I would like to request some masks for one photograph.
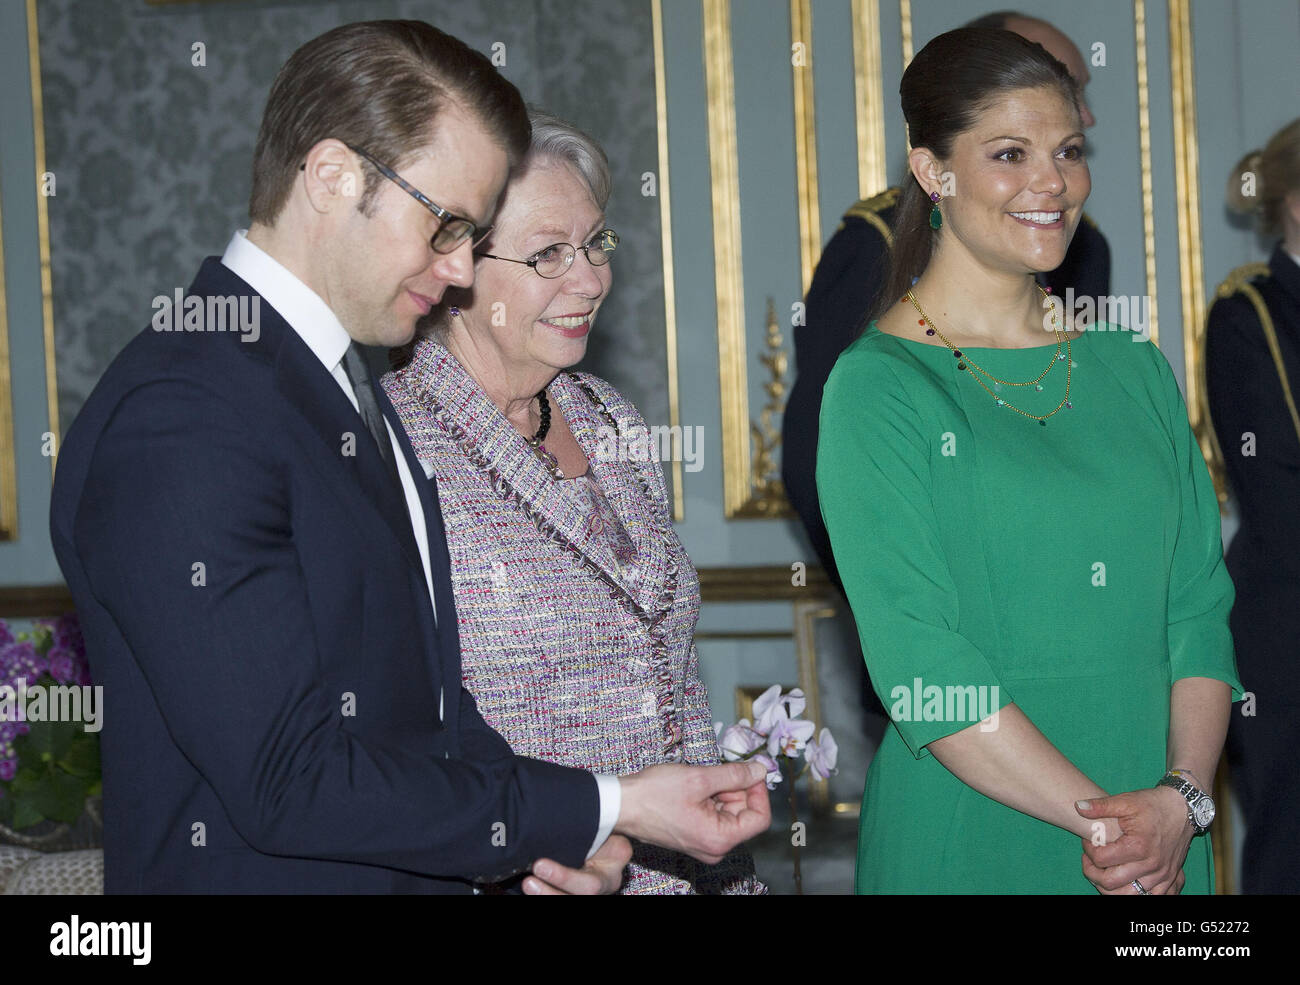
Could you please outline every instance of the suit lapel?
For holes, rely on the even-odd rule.
[[[314,449],[322,453],[365,494],[363,498],[380,517],[410,562],[423,571],[401,488],[395,485],[363,420],[335,380],[297,334],[290,327],[276,357],[275,376],[277,386],[298,411],[319,442]]]
[[[296,410],[304,426],[303,449],[318,464],[324,474],[337,480],[339,491],[381,521],[400,546],[408,561],[423,571],[400,487],[396,489],[364,422],[333,377],[284,318],[249,285],[222,264],[218,258],[207,258],[188,291],[196,296],[249,297],[258,308],[260,333],[255,341],[230,336],[241,352],[270,365],[275,386]],[[353,436],[351,443],[345,442],[345,433]]]
[[[375,390],[379,405],[398,437],[399,443],[417,489],[425,522],[436,616],[436,621],[424,620],[425,629],[431,639],[437,639],[442,666],[431,668],[436,680],[440,674],[444,694],[443,723],[454,737],[457,729],[461,680],[460,645],[452,584],[450,560],[435,478],[427,477],[399,417],[383,387],[378,385]]]

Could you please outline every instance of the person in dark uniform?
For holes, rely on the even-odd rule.
[[[1209,315],[1206,342],[1207,394],[1210,412],[1241,521],[1225,559],[1238,594],[1230,619],[1241,683],[1256,698],[1232,716],[1228,742],[1229,761],[1246,824],[1241,876],[1241,891],[1252,894],[1300,893],[1300,774],[1290,765],[1300,734],[1300,518],[1300,423],[1296,403],[1300,374],[1300,122],[1299,118],[1278,132],[1263,150],[1246,155],[1229,178],[1229,205],[1237,211],[1257,213],[1262,234],[1280,237],[1263,272],[1258,264],[1235,270],[1225,282]]]
[[[821,255],[805,302],[805,324],[794,328],[795,378],[783,416],[782,477],[790,503],[801,520],[816,555],[832,582],[843,592],[820,509],[814,477],[823,387],[839,355],[860,333],[866,315],[884,281],[898,188],[893,187],[851,206]],[[1085,213],[1061,266],[1039,279],[1061,297],[1072,287],[1076,297],[1109,295],[1110,253],[1107,240]],[[1082,91],[1090,79],[1085,61],[1070,39],[1049,23],[1012,12],[1000,12],[979,18],[964,26],[1007,29],[1041,45],[1063,63]],[[863,669],[863,700],[869,712],[885,713],[867,682]],[[1096,122],[1085,99],[1079,107],[1085,129]]]

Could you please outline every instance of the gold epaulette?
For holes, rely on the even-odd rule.
[[[855,218],[866,221],[880,232],[888,247],[892,245],[892,233],[887,223],[880,217],[879,211],[896,206],[899,194],[899,188],[891,187],[871,197],[859,200],[845,212],[843,219]]]
[[[1241,266],[1231,271],[1215,292],[1215,301],[1241,294],[1251,305],[1258,319],[1277,374],[1287,409],[1297,436],[1300,441],[1300,415],[1292,391],[1273,320],[1265,302],[1254,281],[1269,276],[1271,272],[1267,263],[1257,262]],[[1206,323],[1197,328],[1194,340],[1197,357],[1197,402],[1201,427],[1197,432],[1222,505],[1226,501],[1228,490],[1223,456],[1210,414],[1206,376],[1208,323],[1208,313]]]

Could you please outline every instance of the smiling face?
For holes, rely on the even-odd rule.
[[[357,210],[354,195],[346,209],[340,209],[322,245],[326,299],[351,337],[364,344],[392,347],[403,345],[414,336],[416,320],[438,303],[448,286],[468,287],[473,283],[474,267],[469,239],[448,255],[435,252],[430,243],[441,222],[430,210],[392,181],[381,177],[368,217]],[[508,155],[476,118],[451,104],[440,113],[432,142],[411,161],[394,168],[398,174],[440,207],[485,227],[489,223],[508,174]],[[360,190],[368,165],[345,151],[354,189]]]
[[[955,138],[950,159],[939,163],[922,148],[912,151],[913,170],[925,191],[952,192],[939,203],[943,221],[938,250],[960,250],[986,269],[1021,274],[1055,270],[1062,263],[1091,188],[1079,116],[1074,107],[1054,88],[1016,90],[998,99],[977,117],[972,127]],[[951,173],[951,187],[944,188],[944,171]]]
[[[477,357],[476,369],[504,380],[525,382],[540,377],[547,379],[581,360],[599,307],[607,295],[612,281],[611,264],[592,266],[580,249],[566,272],[553,279],[543,278],[528,266],[499,259],[479,258],[473,295],[458,303],[462,315],[451,319],[450,330],[459,348],[472,347]],[[544,159],[531,161],[510,183],[491,236],[478,251],[516,260],[532,259],[554,244],[585,245],[604,227],[605,218],[584,181],[570,166]]]

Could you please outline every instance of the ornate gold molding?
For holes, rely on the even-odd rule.
[[[667,376],[670,426],[675,434],[680,427],[680,411],[677,336],[670,194],[665,55],[663,29],[662,0],[651,0],[654,70],[656,94],[658,175],[658,195],[660,207]],[[674,456],[671,466],[673,490],[673,519],[678,522],[685,520],[683,464],[680,456]]]
[[[45,143],[36,0],[27,0],[28,43],[34,131],[35,175],[38,190],[36,196],[45,359],[48,418],[48,427],[55,437],[54,454],[50,456],[51,472],[53,476],[61,435],[59,416],[52,294],[51,259],[47,199],[40,187],[46,170]]]
[[[16,477],[16,458],[8,333],[3,238],[3,212],[0,208],[0,540],[16,540],[18,519]]]
[[[1218,450],[1201,415],[1205,377],[1199,341],[1204,336],[1206,315],[1199,193],[1198,133],[1190,0],[1169,0],[1169,23],[1176,196],[1186,395],[1189,418],[1205,458],[1209,461]],[[1225,485],[1222,471],[1217,475],[1210,468],[1222,501]]]
[[[786,390],[785,378],[788,367],[788,359],[773,299],[768,297],[766,314],[766,351],[758,357],[770,374],[763,387],[768,399],[760,412],[758,421],[750,420],[750,436],[752,443],[752,470],[749,479],[750,495],[734,514],[738,518],[771,518],[792,515],[782,479],[777,454],[783,437],[778,422],[784,411]]]
[[[799,678],[807,703],[804,717],[822,727],[828,727],[821,710],[821,694],[816,637],[816,622],[836,616],[837,609],[823,601],[804,599],[793,602],[794,641]],[[808,789],[812,805],[818,813],[825,813],[830,807],[829,784],[825,782],[810,782]],[[842,812],[844,805],[835,804],[837,812]]]
[[[741,255],[739,187],[731,29],[729,0],[702,0],[709,157],[718,335],[723,464],[724,516],[731,519],[749,498],[750,454],[748,439],[748,393],[745,353],[746,349]]]
[[[851,9],[853,40],[856,141],[858,160],[859,197],[865,199],[886,187],[887,181],[882,62],[879,29],[879,0],[851,0]]]
[[[807,566],[799,579],[791,566],[766,565],[762,566],[731,566],[700,568],[698,572],[703,602],[795,601],[811,598],[836,598],[838,593],[824,570],[818,566]]]
[[[70,592],[64,584],[43,586],[0,587],[0,618],[30,618],[56,616],[73,611],[75,607]]]
[[[799,227],[802,294],[807,294],[821,250],[820,207],[818,189],[811,0],[790,0],[790,10],[792,53],[796,44],[802,44],[802,64],[791,55],[796,166],[796,181]]]
[[[899,0],[900,26],[903,62],[902,67],[905,72],[914,55],[911,10],[911,0]]]
[[[1145,0],[1134,0],[1134,18],[1138,98],[1140,161],[1144,235],[1145,270],[1150,306],[1151,342],[1158,344],[1158,327],[1156,290],[1155,229],[1151,159],[1148,64],[1147,60]]]

